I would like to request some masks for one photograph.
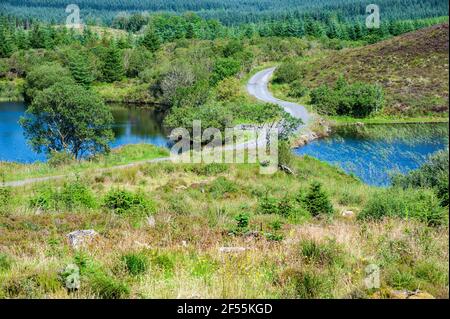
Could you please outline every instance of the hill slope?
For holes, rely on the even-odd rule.
[[[391,114],[401,114],[406,115],[436,113],[444,113],[448,111],[448,93],[449,77],[448,73],[449,31],[448,23],[444,23],[396,37],[368,46],[328,52],[322,55],[306,60],[303,65],[305,86],[314,87],[324,83],[331,84],[342,74],[351,82],[356,81],[361,81],[381,84],[385,90],[387,104],[384,112]]]

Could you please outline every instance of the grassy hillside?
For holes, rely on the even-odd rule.
[[[449,31],[448,22],[402,35],[371,45],[362,47],[345,49],[338,51],[323,51],[305,58],[301,61],[302,83],[310,89],[322,84],[333,85],[340,75],[344,75],[349,82],[360,81],[381,84],[384,89],[386,102],[383,114],[388,115],[414,116],[421,115],[437,115],[446,116],[448,112],[449,61],[448,57],[449,45]]]
[[[439,208],[430,190],[384,190],[368,186],[335,168],[308,157],[294,159],[295,177],[279,172],[274,175],[260,175],[257,165],[175,165],[170,163],[146,164],[114,171],[91,172],[72,178],[11,189],[0,187],[0,298],[32,297],[63,298],[168,298],[321,298],[340,297],[357,298],[402,297],[402,290],[413,291],[418,288],[439,298],[448,297],[448,229],[445,208]],[[321,182],[334,210],[313,217],[311,189],[313,180]],[[77,249],[70,246],[66,234],[79,229],[94,229],[99,235]],[[369,289],[364,285],[365,269],[370,263],[380,266],[381,289]],[[80,288],[75,292],[68,293],[65,282],[70,263],[80,268]],[[244,251],[229,253],[221,251],[221,247],[244,247]],[[399,209],[408,211],[408,220],[395,216]],[[376,214],[390,211],[391,217],[377,219]],[[342,216],[343,211],[353,211],[346,217]]]

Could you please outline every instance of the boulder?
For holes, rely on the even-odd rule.
[[[68,237],[69,243],[72,247],[72,248],[76,249],[88,242],[93,241],[91,240],[99,234],[95,231],[96,230],[89,229],[91,230],[77,230],[70,233],[66,235]]]

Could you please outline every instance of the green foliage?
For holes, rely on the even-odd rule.
[[[212,176],[227,172],[229,168],[228,165],[220,163],[211,163],[209,164],[204,164],[189,166],[185,168],[187,171],[191,171],[198,175],[211,176]]]
[[[240,97],[240,88],[241,84],[240,84],[239,80],[233,77],[227,77],[221,81],[217,84],[216,93],[217,98],[222,101],[235,101],[239,99]]]
[[[93,155],[97,153],[109,151],[109,143],[112,139],[113,135],[111,128],[113,118],[110,110],[96,94],[77,85],[68,85],[58,83],[38,94],[27,110],[25,117],[21,118],[20,122],[24,129],[24,133],[35,151],[49,153],[53,151],[63,151],[72,153],[75,158],[79,158],[85,155]]]
[[[154,52],[158,50],[161,45],[161,40],[159,36],[155,31],[153,28],[147,28],[141,43],[144,47],[152,52]]]
[[[341,76],[336,83],[334,88],[323,85],[311,91],[311,103],[315,105],[318,111],[323,114],[336,115],[348,115],[361,118],[369,116],[372,113],[381,110],[384,104],[383,89],[378,85],[374,85],[358,82],[349,85]]]
[[[288,195],[286,195],[280,199],[271,196],[267,193],[263,197],[259,199],[258,204],[258,212],[262,214],[275,214],[280,215],[284,217],[288,217],[293,214],[294,214],[297,208],[296,205],[295,200]]]
[[[247,229],[249,224],[249,215],[245,213],[241,213],[237,215],[234,218],[237,223],[237,228],[243,230]]]
[[[214,86],[215,85],[222,80],[228,77],[234,76],[239,72],[241,68],[241,64],[240,61],[230,57],[228,58],[221,58],[217,59],[214,65],[213,69],[213,73],[211,78],[211,82]]]
[[[312,271],[308,270],[286,269],[281,275],[283,281],[289,288],[292,287],[294,295],[294,297],[304,299],[322,298],[327,296],[329,293],[330,285],[323,276]]]
[[[440,202],[436,196],[432,191],[425,189],[412,189],[404,190],[397,188],[393,188],[376,192],[369,200],[364,208],[358,216],[358,220],[379,220],[385,217],[414,218],[432,226],[436,226],[448,223],[448,211],[440,206]]]
[[[31,101],[42,91],[50,87],[55,84],[73,84],[74,80],[71,76],[70,71],[64,68],[58,63],[49,63],[41,65],[34,65],[31,70],[27,73],[26,80],[24,87],[24,96],[27,101]]]
[[[283,165],[288,167],[291,168],[293,163],[294,157],[291,147],[289,142],[285,141],[279,141],[278,146],[278,163],[279,165]]]
[[[69,209],[70,210],[78,208],[92,208],[96,207],[96,200],[90,188],[84,183],[79,180],[72,182],[68,182],[60,189],[56,189],[48,187],[41,187],[35,195],[30,200],[30,206],[36,208],[47,210]]]
[[[11,267],[12,263],[11,258],[7,255],[3,253],[0,253],[0,272],[3,271],[9,270]]]
[[[301,200],[304,204],[306,208],[312,216],[318,216],[323,214],[328,215],[332,215],[334,210],[327,193],[322,190],[322,185],[318,182],[314,182],[310,185],[309,189],[305,195]]]
[[[116,299],[127,298],[130,293],[130,288],[126,284],[111,276],[103,272],[93,272],[89,277],[89,285],[93,292],[97,294],[100,298],[105,299]]]
[[[48,160],[47,162],[50,167],[58,167],[70,164],[74,162],[74,158],[72,154],[63,151],[59,152],[54,151],[50,151],[48,155]]]
[[[328,266],[342,261],[341,251],[335,242],[330,241],[325,243],[319,243],[314,240],[305,240],[300,243],[300,249],[302,257],[309,263],[312,263],[324,266]]]
[[[297,98],[301,98],[307,95],[308,91],[308,88],[303,85],[300,81],[296,80],[297,81],[292,82],[289,87],[288,96],[291,97]]]
[[[405,189],[410,187],[417,188],[433,188],[441,201],[442,206],[448,206],[449,202],[448,194],[449,188],[449,160],[448,149],[446,150],[440,151],[430,156],[426,163],[422,165],[418,170],[411,171],[404,175],[399,174],[392,178],[392,182],[393,186],[398,186]]]
[[[112,210],[116,213],[120,215],[133,214],[144,215],[152,215],[155,211],[155,204],[141,193],[136,193],[128,191],[124,189],[112,189],[105,195],[104,202],[105,207]]]
[[[121,259],[125,265],[126,268],[129,274],[133,276],[137,276],[142,274],[146,272],[148,268],[148,261],[147,256],[142,253],[129,253],[122,256]]]
[[[0,187],[0,214],[4,213],[8,207],[11,201],[12,197],[12,193],[10,188],[4,187]]]
[[[104,59],[102,67],[103,80],[109,83],[119,81],[123,78],[124,74],[124,70],[122,54],[120,50],[113,45],[111,45],[107,50]]]
[[[80,53],[76,51],[74,51],[69,54],[68,61],[69,59],[68,66],[73,77],[77,83],[87,87],[94,81],[93,71],[92,71],[88,61],[85,54]]]
[[[208,191],[212,196],[216,198],[221,197],[238,192],[239,189],[237,185],[232,181],[231,181],[224,177],[221,176],[217,178],[209,185]]]
[[[303,75],[301,67],[298,63],[291,59],[288,59],[288,60],[282,63],[275,71],[274,76],[274,80],[272,80],[276,83],[291,83],[296,82],[296,83],[303,78]]]

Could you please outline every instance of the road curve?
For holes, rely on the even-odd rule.
[[[247,90],[249,94],[255,97],[259,100],[269,103],[273,103],[283,107],[285,111],[289,113],[294,117],[302,120],[305,126],[310,120],[311,116],[308,112],[304,106],[291,102],[284,101],[276,98],[272,95],[268,89],[268,83],[272,75],[276,68],[272,67],[273,68],[268,68],[261,71],[252,76],[247,85]]]

